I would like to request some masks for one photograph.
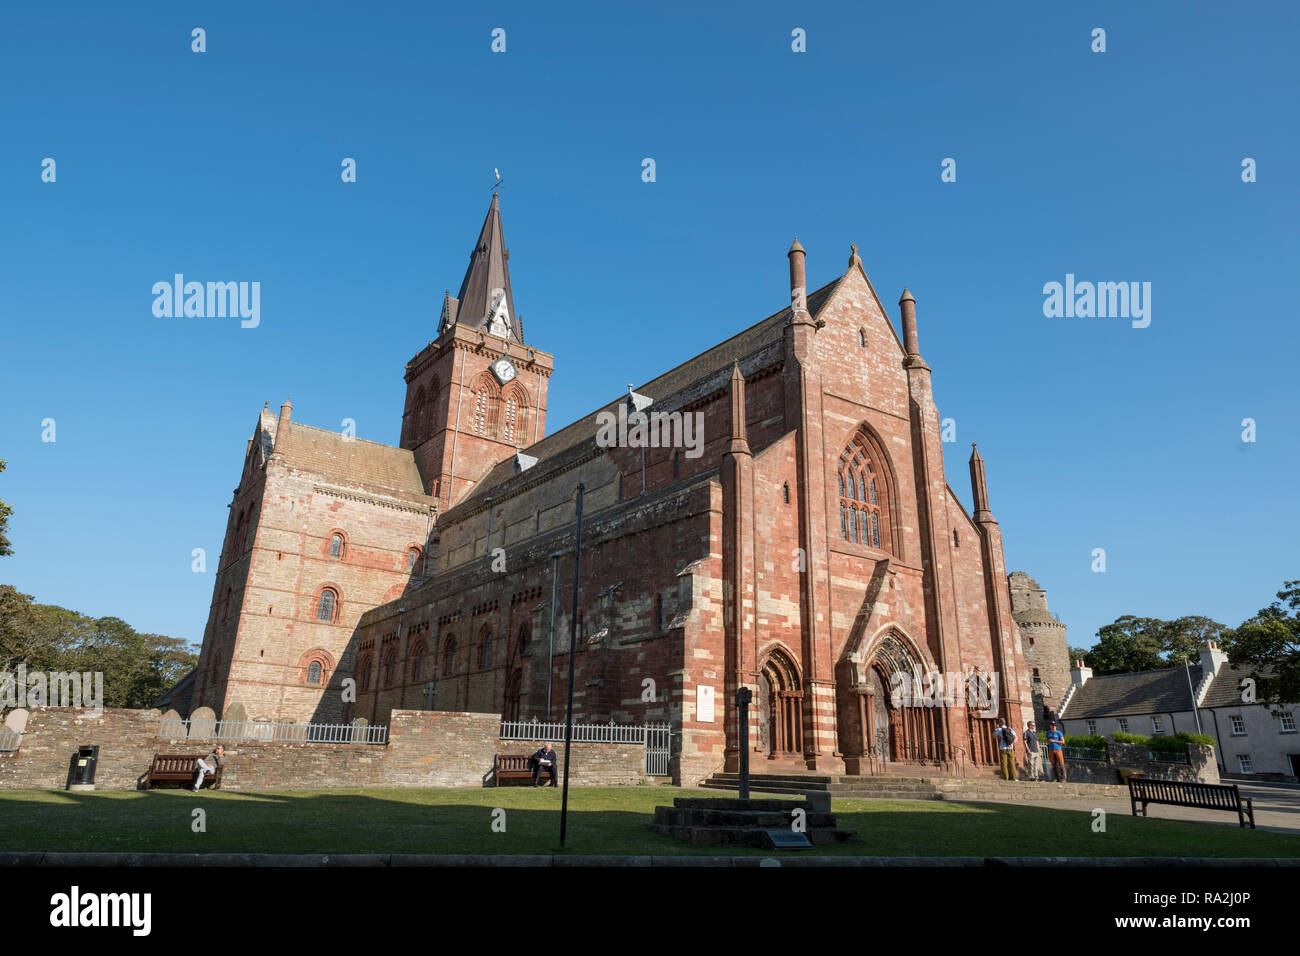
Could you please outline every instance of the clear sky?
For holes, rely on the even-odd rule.
[[[786,248],[799,235],[813,288],[843,272],[852,241],[895,323],[900,290],[910,286],[941,415],[955,419],[957,443],[945,445],[948,479],[969,507],[969,442],[980,443],[1009,566],[1035,575],[1078,646],[1116,616],[1205,614],[1233,626],[1270,601],[1284,579],[1300,578],[1297,550],[1297,197],[1297,6],[1283,2],[565,4],[99,3],[0,7],[0,459],[0,497],[16,508],[0,578],[45,601],[198,642],[203,634],[229,503],[258,411],[292,397],[295,420],[397,443],[407,359],[435,335],[443,289],[457,290],[499,167],[514,295],[529,341],[557,356],[547,419],[555,429],[787,304]],[[243,329],[237,319],[155,318],[151,287],[179,272],[194,280],[260,281],[260,326]],[[1045,317],[1043,286],[1076,280],[1151,283],[1149,327],[1121,318]],[[191,572],[192,549],[207,549],[207,573]],[[340,181],[344,157],[357,160],[357,183]],[[206,29],[206,53],[191,52],[193,27]],[[956,160],[956,182],[940,181],[944,158]],[[1256,160],[1257,182],[1241,181],[1245,157]],[[493,29],[505,29],[505,53],[491,51]],[[656,182],[642,182],[644,158],[655,159]],[[1244,418],[1256,421],[1256,442],[1242,442]],[[1106,572],[1093,572],[1093,549],[1105,548]],[[792,52],[794,29],[806,30],[806,52]],[[55,182],[41,181],[44,158],[55,159]],[[1096,27],[1105,29],[1106,52],[1092,52]]]

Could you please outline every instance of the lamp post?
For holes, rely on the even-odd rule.
[[[749,799],[749,758],[748,735],[748,706],[752,700],[752,692],[749,687],[742,686],[737,690],[735,699],[737,707],[739,725],[738,730],[739,752],[739,799]]]
[[[564,772],[561,815],[560,844],[564,847],[567,828],[567,801],[571,747],[572,742],[573,702],[575,675],[578,603],[578,598],[582,533],[582,514],[585,485],[580,482],[577,488],[576,529],[573,601],[570,631],[568,691],[566,713]]]

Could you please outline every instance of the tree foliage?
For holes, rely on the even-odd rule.
[[[1228,631],[1225,626],[1207,617],[1195,615],[1184,616],[1171,621],[1154,618],[1125,615],[1098,630],[1099,643],[1084,654],[1087,665],[1098,675],[1153,670],[1198,663],[1200,649],[1206,640],[1214,639],[1222,643],[1227,640]]]
[[[1230,663],[1235,667],[1249,669],[1256,682],[1256,694],[1259,701],[1272,705],[1300,703],[1300,580],[1284,581],[1283,589],[1277,592],[1277,600],[1231,632],[1227,650]]]
[[[198,656],[186,641],[157,634],[140,633],[117,617],[94,618],[58,606],[34,604],[32,598],[7,585],[0,585],[0,670],[14,672],[21,663],[28,672],[101,672],[104,676],[104,707],[147,708],[196,665]]]
[[[7,537],[8,521],[13,512],[13,508],[0,499],[0,556],[7,556],[13,553],[10,542]],[[6,460],[0,460],[0,472],[4,471],[7,466]]]

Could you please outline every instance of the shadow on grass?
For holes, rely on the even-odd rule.
[[[97,852],[458,854],[767,855],[772,851],[692,846],[645,829],[656,805],[669,805],[674,797],[718,795],[708,791],[632,787],[579,789],[570,792],[567,847],[559,847],[560,795],[555,789],[391,790],[246,792],[132,791],[110,792],[0,791],[0,850]],[[1300,857],[1300,836],[1254,831],[1190,822],[1105,815],[1105,831],[1095,830],[1093,813],[1010,804],[878,801],[836,801],[838,826],[858,833],[858,843],[817,848],[817,854],[926,857],[975,856]],[[203,810],[203,832],[194,832],[197,809]]]

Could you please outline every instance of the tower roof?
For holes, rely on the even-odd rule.
[[[494,192],[488,212],[471,256],[470,261],[458,294],[451,302],[455,302],[455,315],[446,325],[459,324],[523,344],[522,330],[514,307],[508,269],[508,251],[505,245],[498,195]]]

